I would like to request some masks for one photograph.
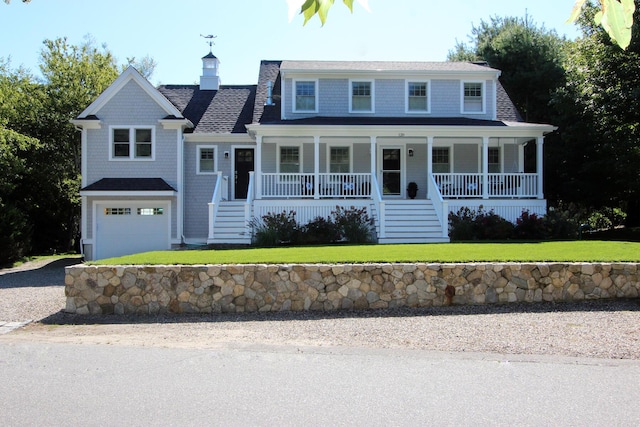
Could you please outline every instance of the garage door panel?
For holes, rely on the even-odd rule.
[[[168,206],[141,202],[127,205],[101,204],[97,206],[96,241],[96,259],[113,257],[154,250],[162,250],[170,248],[169,231],[169,211]]]

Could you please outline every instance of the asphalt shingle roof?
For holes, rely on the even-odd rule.
[[[253,118],[256,89],[256,85],[240,86],[221,86],[219,90],[200,90],[199,85],[164,85],[157,88],[168,100],[180,110],[182,114],[194,124],[193,133],[246,133],[245,125],[251,123]]]
[[[173,191],[177,191],[161,178],[104,178],[81,189],[81,191]]]

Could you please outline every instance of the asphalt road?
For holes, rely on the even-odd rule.
[[[289,348],[261,346],[207,350],[146,347],[0,342],[0,425],[12,426],[111,425],[223,425],[227,426],[266,425],[367,425],[522,425],[637,425],[640,418],[640,361],[450,353],[403,350],[385,350],[330,348]]]

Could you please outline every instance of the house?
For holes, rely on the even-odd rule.
[[[328,216],[337,205],[363,207],[374,219],[379,243],[448,241],[447,215],[463,207],[491,209],[513,222],[524,210],[544,215],[547,206],[543,191],[543,146],[545,134],[556,130],[550,125],[523,122],[499,81],[500,71],[481,64],[449,62],[375,62],[261,61],[257,85],[229,86],[220,85],[220,61],[211,53],[202,58],[203,68],[199,85],[165,85],[155,88],[131,66],[73,121],[82,133],[82,246],[86,259],[96,259],[143,251],[169,248],[182,244],[251,243],[246,221],[270,212],[294,211],[302,224],[318,216]],[[407,196],[407,185],[416,182],[418,190],[414,199]]]

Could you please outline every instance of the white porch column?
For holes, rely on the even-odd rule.
[[[314,137],[314,199],[320,199],[320,182],[319,178],[320,158],[319,160],[320,154],[320,150],[319,146],[320,142],[320,136],[316,135]]]
[[[488,153],[489,137],[483,137],[482,152],[482,199],[488,199],[489,188],[488,177]]]
[[[376,168],[377,170],[376,161],[376,143],[377,137],[375,136],[371,136],[370,139],[370,160],[371,172],[372,176],[376,175]]]
[[[544,137],[537,137],[536,144],[536,162],[537,184],[537,199],[544,199],[543,186],[543,151]]]
[[[432,195],[429,192],[430,184],[431,177],[433,173],[432,169],[433,159],[433,148],[434,136],[427,136],[427,169],[428,173],[427,194],[427,199],[431,199]]]
[[[255,199],[262,199],[262,176],[261,169],[262,161],[261,163],[262,151],[262,135],[256,135],[256,143],[255,166],[255,172],[256,172],[254,176],[256,180],[255,181]]]

